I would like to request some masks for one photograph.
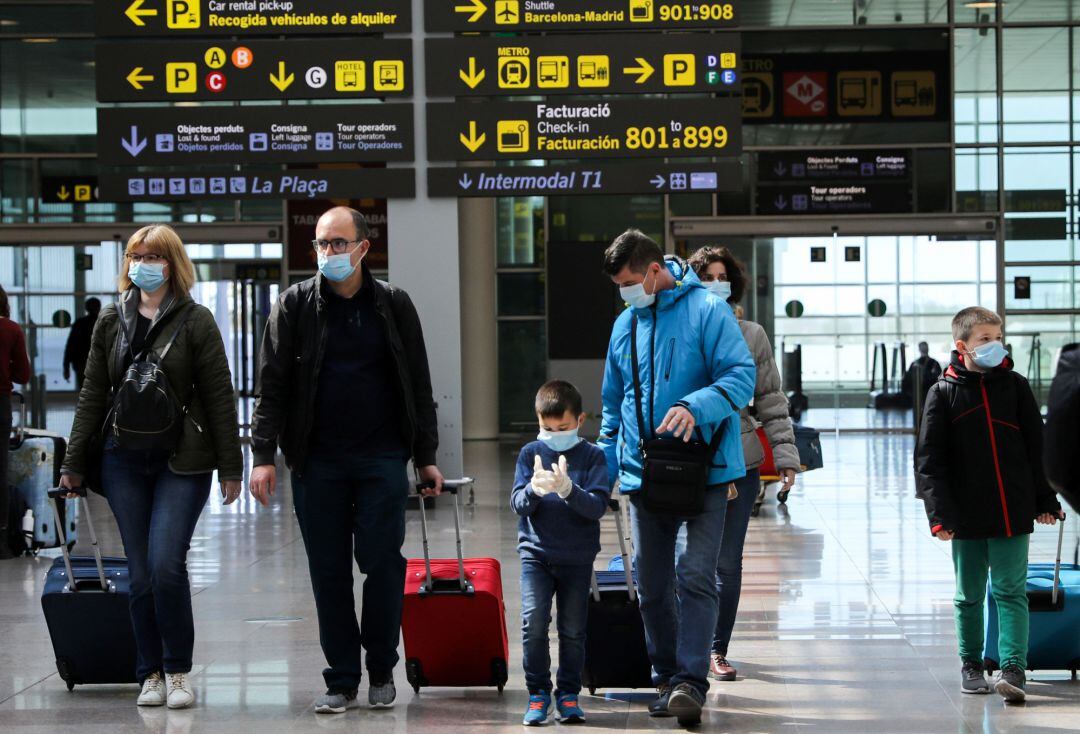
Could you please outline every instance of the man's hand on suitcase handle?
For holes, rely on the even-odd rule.
[[[60,478],[59,488],[69,490],[69,491],[61,496],[66,499],[72,499],[80,496],[85,497],[86,492],[81,475],[75,474],[62,474]]]
[[[421,467],[416,470],[420,480],[421,495],[425,496],[439,496],[443,490],[444,477],[438,467],[435,464]]]
[[[1036,519],[1038,523],[1048,525],[1054,525],[1059,520],[1064,521],[1065,517],[1065,514],[1063,510],[1059,510],[1052,513],[1043,513],[1037,516]]]

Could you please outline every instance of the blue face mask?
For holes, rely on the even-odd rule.
[[[328,279],[335,282],[341,282],[353,275],[360,263],[354,265],[351,260],[351,253],[345,253],[327,256],[324,252],[319,252],[317,257],[319,271]]]
[[[709,291],[726,301],[731,297],[731,283],[728,281],[715,280],[704,284]]]
[[[1002,343],[998,341],[993,341],[968,352],[972,357],[975,364],[984,369],[992,369],[1000,366],[1008,355],[1008,352]]]
[[[129,265],[128,276],[133,284],[146,293],[156,292],[166,281],[164,273],[164,263],[157,263],[133,262]]]
[[[566,431],[552,432],[542,428],[536,437],[549,448],[556,452],[565,452],[577,445],[581,440],[578,434],[578,429],[576,428]]]

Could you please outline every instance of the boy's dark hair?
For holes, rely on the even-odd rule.
[[[1001,317],[993,311],[979,306],[973,306],[961,310],[954,316],[951,326],[953,341],[965,341],[969,339],[975,326],[984,324],[991,325],[999,325],[1003,323]]]
[[[688,262],[699,277],[715,262],[722,262],[725,268],[727,280],[731,283],[731,294],[728,300],[731,304],[739,303],[744,295],[746,290],[747,281],[745,265],[726,247],[705,246],[697,250],[690,258]]]
[[[632,272],[643,273],[654,262],[663,264],[664,258],[663,249],[653,240],[636,228],[632,228],[619,235],[605,251],[603,261],[603,272],[610,277],[616,275],[628,266]]]
[[[535,411],[541,418],[560,418],[569,410],[574,417],[582,415],[582,398],[575,386],[566,381],[557,379],[546,382],[538,391],[535,400]]]

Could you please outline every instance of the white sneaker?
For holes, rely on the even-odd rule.
[[[155,672],[145,679],[141,692],[137,700],[137,706],[156,707],[164,705],[166,701],[165,685],[160,673]]]
[[[169,709],[180,709],[189,707],[194,703],[195,699],[189,684],[186,673],[166,673],[168,692],[167,701]]]

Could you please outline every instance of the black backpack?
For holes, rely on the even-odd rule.
[[[188,308],[177,317],[177,324],[160,354],[156,354],[149,343],[137,356],[131,351],[132,360],[115,391],[107,426],[120,448],[140,450],[174,451],[182,429],[186,410],[176,399],[162,364],[192,310]],[[124,331],[130,353],[133,337],[128,332],[121,317],[120,326]]]

